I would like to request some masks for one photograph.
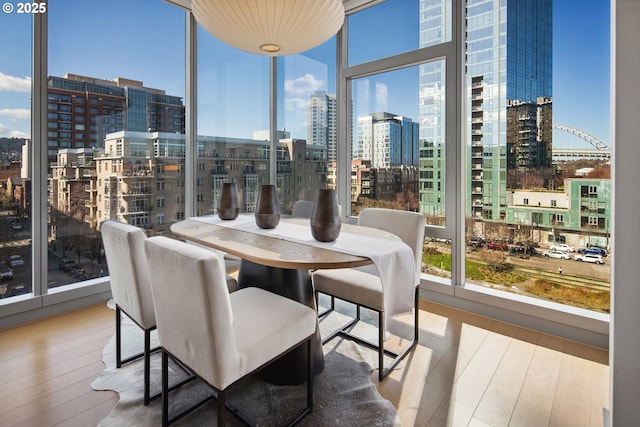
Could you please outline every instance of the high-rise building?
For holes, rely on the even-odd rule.
[[[50,162],[55,162],[58,149],[71,148],[104,148],[104,141],[107,134],[122,131],[185,133],[185,108],[181,97],[168,95],[162,90],[144,87],[143,82],[119,77],[112,80],[107,80],[65,73],[64,77],[48,77],[48,136],[47,145]]]
[[[94,186],[83,180],[79,185],[86,191],[95,187],[97,191],[91,200],[98,200],[93,224],[100,224],[103,220],[113,219],[151,229],[156,233],[167,232],[171,223],[185,218],[184,173],[185,135],[173,133],[121,131],[107,135],[104,153],[92,160]],[[238,202],[243,212],[253,212],[260,186],[269,182],[269,142],[264,140],[203,136],[198,136],[195,195],[197,216],[215,213],[220,192],[225,182],[236,182],[238,189]],[[280,140],[277,145],[277,187],[281,212],[290,214],[296,201],[302,199],[311,200],[317,189],[325,187],[327,178],[327,162],[324,148],[307,145],[305,140],[289,139]],[[54,177],[53,181],[58,180],[57,186],[62,187],[67,181],[62,179],[73,173],[61,168],[61,172]]]
[[[315,91],[311,92],[309,102],[307,108],[307,143],[310,144],[324,146],[327,150],[328,161],[332,162],[336,161],[337,155],[337,125],[336,94],[328,94],[324,91]]]
[[[516,0],[467,0],[466,5],[466,86],[468,102],[466,106],[467,188],[467,214],[475,218],[498,221],[506,218],[508,177],[511,167],[514,177],[518,169],[538,172],[550,166],[551,142],[552,52],[552,0],[534,0],[525,2]],[[444,215],[445,192],[444,99],[445,65],[442,60],[420,66],[420,113],[420,210],[428,214]],[[421,10],[427,7],[420,25],[424,29],[421,47],[429,46],[445,37],[444,31],[434,31],[434,17],[441,16],[437,2],[421,0]],[[507,130],[508,106],[515,107],[511,114],[520,115],[523,119],[522,127],[512,133]],[[444,17],[441,28],[446,28]]]
[[[371,168],[384,168],[404,166],[418,166],[418,125],[409,118],[392,114],[387,112],[377,112],[369,115],[358,117],[357,122],[357,159],[371,162]]]

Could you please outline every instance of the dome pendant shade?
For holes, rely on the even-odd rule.
[[[296,54],[308,50],[325,42],[339,31],[344,21],[344,8],[342,0],[192,0],[192,13],[199,24],[212,35],[228,45],[250,53],[273,56]]]

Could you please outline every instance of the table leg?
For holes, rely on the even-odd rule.
[[[238,288],[255,287],[262,288],[297,301],[316,309],[315,300],[309,272],[305,270],[273,268],[242,259],[238,276]],[[261,370],[259,375],[266,380],[274,384],[285,385],[302,384],[306,379],[306,349],[303,344]],[[324,369],[324,358],[319,328],[316,328],[316,333],[312,341],[313,363],[312,371],[314,376],[318,374]]]

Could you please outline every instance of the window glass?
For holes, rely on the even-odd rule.
[[[246,53],[224,44],[199,27],[198,36],[198,162],[203,165],[197,168],[198,192],[202,195],[194,211],[209,214],[216,213],[217,204],[224,183],[235,182],[240,212],[253,212],[261,184],[269,184],[270,135],[269,130],[269,106],[270,70],[268,57]]]
[[[451,0],[389,0],[380,4],[352,15],[348,17],[349,30],[348,35],[348,65],[350,66],[378,59],[413,50],[451,41]]]
[[[313,200],[317,189],[326,187],[335,188],[335,168],[337,157],[337,110],[335,64],[335,38],[332,38],[322,45],[303,53],[282,58],[278,62],[278,78],[279,102],[278,129],[287,129],[280,137],[277,154],[277,185],[283,213],[292,213],[295,202],[299,200]]]
[[[184,203],[163,203],[185,193],[177,183],[184,179],[185,114],[184,97],[185,44],[184,11],[166,3],[153,0],[107,0],[87,2],[76,0],[52,0],[48,3],[49,17],[48,128],[57,129],[92,130],[73,133],[73,146],[71,132],[50,132],[49,145],[49,288],[109,274],[98,229],[103,220],[117,220],[143,228],[148,235],[163,234],[184,212]],[[113,20],[115,10],[128,11]],[[72,111],[85,113],[72,116]]]
[[[609,2],[590,3],[588,7],[576,3],[545,0],[526,2],[505,2],[497,0],[480,0],[467,2],[466,105],[466,238],[467,242],[466,285],[480,285],[602,312],[609,312],[611,195],[609,125]],[[583,255],[595,249],[603,256],[597,263],[587,263]],[[575,34],[590,34],[578,39]]]
[[[32,33],[31,15],[7,12],[3,6],[4,13],[0,16],[0,40],[4,40],[0,56],[0,179],[2,184],[0,188],[0,298],[12,298],[32,292],[31,265],[31,174],[29,168],[29,154],[32,148],[31,115],[32,64],[31,55]]]

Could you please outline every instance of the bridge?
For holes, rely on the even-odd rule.
[[[553,124],[552,128],[566,132],[575,136],[587,142],[594,147],[593,149],[571,148],[553,148],[552,151],[553,158],[588,158],[611,159],[611,151],[610,147],[597,138],[585,132],[575,128],[567,126]]]
[[[611,150],[580,149],[560,148],[552,148],[552,154],[553,158],[566,158],[582,158],[605,159],[611,159]]]

